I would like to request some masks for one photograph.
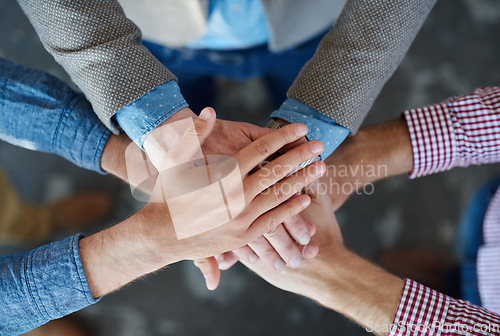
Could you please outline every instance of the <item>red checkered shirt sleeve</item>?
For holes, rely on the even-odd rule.
[[[455,167],[466,167],[470,165],[476,165],[499,162],[500,158],[500,87],[487,87],[477,89],[471,94],[450,98],[442,103],[410,110],[403,112],[410,132],[413,151],[414,166],[409,178],[414,178],[448,170]]]
[[[405,287],[389,334],[391,336],[431,336],[474,335],[480,336],[487,335],[500,335],[500,316],[483,308],[473,305],[467,301],[454,299],[424,286],[412,280],[406,279]]]

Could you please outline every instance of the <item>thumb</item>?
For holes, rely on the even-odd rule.
[[[178,121],[171,125],[173,127],[179,127],[181,135],[175,144],[168,150],[163,159],[161,166],[162,170],[188,162],[195,159],[199,159],[203,158],[201,146],[210,135],[215,127],[216,119],[216,112],[211,108],[205,108],[195,120],[188,118]]]
[[[218,286],[220,281],[220,277],[221,273],[216,260],[213,256],[208,258],[195,260],[194,262],[195,266],[199,268],[203,275],[205,279],[206,285],[208,289],[214,291]]]

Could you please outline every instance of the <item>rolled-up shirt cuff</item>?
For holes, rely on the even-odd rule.
[[[61,317],[95,303],[100,300],[93,298],[86,278],[81,260],[79,249],[79,242],[83,235],[79,234],[67,239],[43,246],[31,252],[28,257],[27,274],[27,280],[29,285],[32,290],[33,297],[39,308],[48,318],[52,319]]]
[[[144,141],[151,132],[162,123],[182,108],[189,107],[181,93],[177,82],[170,81],[157,87],[132,103],[126,106],[116,113],[114,117],[121,128],[129,137],[133,141],[144,151],[143,145]]]
[[[43,246],[28,252],[7,256],[0,258],[1,266],[1,273],[0,286],[2,293],[0,300],[0,329],[3,335],[17,335],[37,327],[51,320],[59,318],[84,308],[99,301],[92,296],[83,268],[79,251],[79,242],[82,236],[80,234]]]
[[[389,336],[409,335],[440,335],[446,319],[450,302],[447,296],[420,284],[410,279],[406,279],[404,288],[393,322],[390,327]]]
[[[71,161],[80,167],[98,172],[102,174],[107,174],[102,169],[100,163],[104,147],[111,133],[98,119],[92,111],[90,104],[82,95],[76,95],[61,115],[54,136],[55,149],[57,154]]]
[[[293,98],[288,98],[280,107],[279,109],[271,114],[270,118],[280,118],[291,123],[300,123],[304,124],[308,127],[309,131],[306,137],[309,140],[317,139],[323,142],[325,148],[320,157],[323,160],[330,156],[346,138],[350,133],[348,129],[338,124],[338,123],[305,104]]]

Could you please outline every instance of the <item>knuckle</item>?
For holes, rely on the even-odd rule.
[[[285,226],[287,229],[292,228],[293,228],[299,224],[297,216],[293,215],[292,217],[285,221]],[[290,212],[289,214],[291,214],[291,209]]]
[[[276,178],[280,178],[283,174],[284,170],[282,166],[278,164],[271,169],[272,176]]]
[[[183,135],[184,137],[189,139],[193,139],[197,138],[201,136],[201,132],[200,132],[194,127],[189,127],[184,133]]]
[[[275,229],[280,223],[279,223],[277,218],[275,215],[271,215],[268,219],[266,225],[266,232],[269,232]]]
[[[296,213],[297,206],[295,206],[292,204],[290,204],[287,208],[287,214],[288,218],[293,217]]]
[[[277,225],[276,227],[267,232],[265,235],[267,238],[270,238],[276,235],[278,232],[279,227]]]
[[[281,129],[286,143],[290,143],[294,141],[295,138],[294,137],[291,133],[292,132],[288,127],[287,129],[286,127]]]
[[[290,241],[284,244],[284,250],[288,251],[292,251],[298,248],[297,247],[293,242],[292,242]]]
[[[262,140],[257,140],[255,144],[255,148],[259,155],[266,157],[270,156],[271,154],[271,148],[269,144],[266,141]]]
[[[275,251],[271,246],[269,246],[265,247],[262,251],[262,254],[265,256],[270,256],[274,255]]]
[[[286,199],[287,198],[285,193],[281,188],[277,188],[274,193],[274,197],[277,204],[279,204],[283,203]]]
[[[306,146],[302,146],[301,150],[300,151],[299,156],[303,163],[309,159],[311,155],[311,151]]]

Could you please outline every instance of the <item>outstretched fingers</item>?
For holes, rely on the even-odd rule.
[[[251,199],[266,189],[272,186],[276,183],[284,178],[288,175],[296,170],[299,165],[308,160],[313,158],[323,152],[324,147],[321,141],[317,140],[314,140],[301,145],[291,150],[270,162],[246,178],[244,184],[247,197]]]
[[[245,241],[253,241],[267,232],[271,232],[283,222],[304,210],[310,204],[311,200],[308,195],[301,195],[287,201],[273,209],[264,213],[251,223],[246,232],[245,237]]]
[[[285,145],[293,142],[306,135],[308,131],[307,127],[302,124],[291,124],[261,137],[234,155],[234,157],[238,162],[241,173],[243,177],[258,165],[280,149]]]

